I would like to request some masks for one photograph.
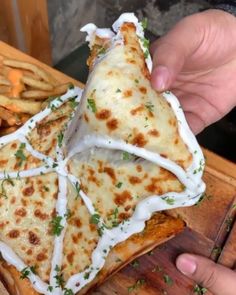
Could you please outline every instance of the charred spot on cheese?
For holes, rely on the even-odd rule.
[[[137,165],[136,168],[137,172],[142,172],[142,166],[141,165]]]
[[[26,145],[25,143],[21,143],[18,149],[15,154],[14,154],[18,161],[17,165],[20,166],[22,165],[24,161],[26,161],[27,158],[26,157],[24,153],[24,148],[25,150]]]
[[[36,209],[34,212],[34,216],[42,220],[45,220],[49,218],[49,215],[45,213],[42,213],[40,209]]]
[[[28,234],[28,238],[29,242],[33,245],[39,245],[40,243],[40,239],[33,231],[29,231]]]
[[[109,120],[106,124],[107,128],[112,131],[118,128],[118,120],[114,118],[114,119]]]
[[[74,259],[74,255],[75,255],[74,251],[72,251],[68,254],[66,255],[68,256],[66,256],[69,263],[72,264],[73,264]]]
[[[151,129],[153,130],[149,130],[148,133],[150,135],[155,137],[159,137],[160,135],[159,131],[155,129]]]
[[[159,183],[160,180],[157,178],[151,178],[151,183],[146,186],[145,187],[145,188],[148,192],[153,193],[160,195],[163,194],[163,191]]]
[[[50,135],[51,131],[50,123],[48,123],[46,124],[38,125],[36,129],[37,129],[37,133],[39,136],[46,137],[49,135]]]
[[[48,257],[44,252],[40,252],[36,257],[37,261],[43,261],[47,259]]]
[[[130,111],[131,115],[136,115],[138,113],[143,111],[144,109],[144,107],[145,106],[141,105],[139,106],[134,109],[133,109]]]
[[[116,177],[115,170],[113,168],[109,167],[104,167],[104,170],[103,168],[104,173],[108,174],[112,180],[113,183],[117,182],[116,181]]]
[[[167,158],[167,155],[163,153],[161,153],[160,156],[164,158]]]
[[[123,97],[128,98],[126,97],[131,97],[133,93],[132,90],[128,90],[130,89],[123,91]]]
[[[27,187],[22,190],[22,193],[23,195],[29,197],[27,196],[32,196],[35,191],[34,187],[33,186],[32,184],[31,186]]]
[[[169,125],[176,127],[177,127],[177,122],[175,118],[172,118],[168,120]]]
[[[142,94],[146,94],[147,92],[147,88],[143,86],[139,87],[139,89]]]
[[[138,147],[142,147],[146,145],[148,141],[149,140],[145,139],[144,135],[142,133],[138,133],[132,140],[132,144],[138,146]]]
[[[142,179],[138,177],[134,176],[129,176],[129,182],[134,185],[137,184],[141,183],[142,181]]]
[[[120,206],[125,204],[127,201],[132,199],[132,197],[129,191],[126,190],[121,193],[115,193],[115,197],[114,201],[116,204],[116,205]]]
[[[111,115],[111,111],[107,109],[102,109],[102,110],[96,113],[96,118],[100,120],[104,120],[108,119]]]
[[[27,213],[25,209],[24,208],[20,208],[15,210],[15,215],[23,217],[26,216]]]
[[[12,239],[18,238],[20,234],[20,231],[18,230],[15,229],[11,230],[8,234],[8,236]]]

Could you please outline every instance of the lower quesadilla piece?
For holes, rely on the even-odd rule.
[[[46,108],[28,121],[17,131],[0,139],[0,249],[2,262],[0,268],[1,278],[10,294],[32,294],[63,295],[84,294],[102,282],[136,257],[145,253],[180,232],[185,227],[181,220],[166,215],[160,211],[181,206],[190,206],[197,202],[204,190],[205,186],[201,179],[204,166],[204,160],[201,150],[189,128],[176,98],[171,93],[158,94],[150,86],[150,69],[151,63],[140,23],[133,14],[123,14],[113,26],[114,32],[107,29],[98,29],[93,25],[87,25],[92,53],[90,59],[90,75],[84,91],[71,87],[66,94],[51,101]]]

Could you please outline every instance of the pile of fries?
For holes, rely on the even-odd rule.
[[[0,136],[2,136],[13,132],[28,120],[32,116],[40,111],[45,105],[45,101],[53,97],[58,96],[66,92],[68,88],[68,84],[61,84],[53,78],[54,77],[43,69],[36,65],[28,62],[20,61],[0,56]]]

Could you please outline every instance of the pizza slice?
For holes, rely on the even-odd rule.
[[[150,83],[151,60],[141,24],[133,14],[124,14],[113,24],[113,31],[108,29],[98,29],[95,25],[89,24],[82,29],[88,32],[87,38],[90,42],[91,54],[89,60],[90,74],[84,91],[71,87],[66,94],[51,101],[45,109],[36,115],[15,132],[0,139],[0,159],[1,163],[0,182],[1,193],[0,206],[0,250],[2,258],[0,269],[1,278],[11,294],[44,294],[63,295],[83,294],[103,281],[133,259],[146,252],[180,232],[184,226],[183,221],[166,215],[161,211],[182,206],[190,206],[197,202],[206,187],[201,179],[204,166],[204,160],[201,150],[187,124],[177,99],[170,93],[159,94],[152,89]]]

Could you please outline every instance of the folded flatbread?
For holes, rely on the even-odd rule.
[[[91,54],[89,59],[90,75],[84,91],[73,87],[64,95],[50,102],[47,107],[14,133],[0,138],[0,161],[1,165],[0,180],[0,249],[2,260],[0,271],[2,280],[11,294],[62,294],[69,295],[85,293],[136,257],[144,253],[178,233],[184,226],[183,222],[158,211],[184,206],[190,206],[197,202],[206,187],[201,179],[204,166],[204,160],[201,150],[187,124],[177,99],[170,93],[158,94],[150,86],[151,59],[147,50],[142,27],[133,14],[124,14],[113,24],[113,31],[106,29],[97,29],[92,23],[82,29],[88,32]]]

